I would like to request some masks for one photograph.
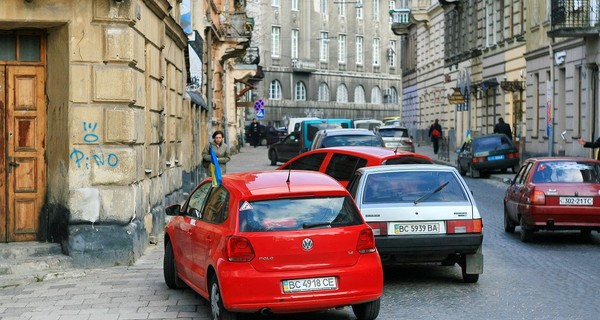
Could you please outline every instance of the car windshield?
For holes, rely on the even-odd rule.
[[[339,136],[329,136],[324,138],[322,143],[322,147],[350,146],[382,146],[381,142],[376,136],[372,135],[343,135]]]
[[[496,135],[494,136],[484,137],[478,138],[473,140],[473,149],[475,153],[481,152],[485,152],[510,149],[514,147],[511,141],[506,136],[502,135]]]
[[[600,183],[600,165],[594,162],[582,161],[554,161],[550,162],[543,162],[538,165],[533,175],[532,182],[537,183]]]
[[[381,129],[381,127],[378,131],[380,135],[384,138],[389,137],[394,137],[398,138],[403,137],[408,137],[408,130],[406,129]]]
[[[442,172],[408,171],[403,172],[389,172],[373,174],[369,174],[366,181],[365,190],[363,197],[363,204],[388,203],[409,203],[418,204],[434,202],[460,202],[467,201],[467,197],[464,190],[454,174],[450,172]]]
[[[328,227],[328,228],[358,225],[362,223],[359,212],[357,210],[351,197],[318,197],[316,198],[303,198],[279,199],[256,201],[245,201],[240,204],[240,211],[239,215],[240,227],[240,232],[256,232],[297,230]]]

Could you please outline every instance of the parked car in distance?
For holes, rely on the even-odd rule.
[[[382,119],[383,125],[395,125],[400,126],[401,124],[401,117],[399,116],[390,116]]]
[[[464,180],[454,167],[434,164],[430,165],[408,164],[401,165],[364,167],[357,170],[347,187],[368,224],[374,229],[377,248],[384,264],[426,262],[439,262],[450,267],[457,263],[461,266],[463,282],[470,283],[477,282],[483,270],[483,256],[482,252],[483,228],[482,219],[473,197]]]
[[[359,120],[355,120],[354,123],[354,127],[357,128],[372,130],[376,130],[379,127],[383,125],[383,122],[379,120],[373,119],[363,119]]]
[[[259,141],[259,145],[263,146],[270,145],[279,141],[285,136],[285,129],[275,128],[275,132],[272,134],[268,134],[266,126],[261,124],[261,131]],[[250,130],[250,126],[249,124],[245,126],[245,142],[250,143],[252,140]]]
[[[300,128],[300,141],[303,152],[309,150],[312,144],[313,139],[315,135],[319,130],[328,129],[354,128],[354,121],[351,119],[319,119],[317,120],[306,120],[301,123]]]
[[[383,139],[386,148],[401,150],[412,152],[415,152],[415,148],[412,139],[409,135],[407,128],[398,126],[380,126],[377,131]]]
[[[364,129],[348,128],[350,129],[329,129],[319,130],[314,136],[313,141],[309,150],[313,150],[323,148],[341,146],[361,146],[384,147],[385,145],[380,135],[372,130]]]
[[[236,319],[239,313],[271,314],[304,312],[351,306],[357,319],[374,320],[379,313],[381,296],[383,291],[383,272],[380,258],[376,249],[372,229],[366,224],[349,193],[332,178],[320,172],[286,171],[265,171],[223,175],[222,184],[214,188],[209,177],[195,188],[183,205],[177,204],[166,208],[165,213],[172,217],[165,229],[164,279],[168,287],[175,289],[187,285],[210,303],[211,319],[222,320]]]
[[[270,145],[268,152],[268,158],[270,161],[271,165],[275,165],[279,162],[285,162],[300,154],[302,149],[301,147],[300,136],[301,133],[298,130],[289,134],[280,141]]]
[[[487,177],[491,171],[500,170],[504,172],[510,168],[514,174],[519,168],[520,159],[518,150],[510,138],[504,134],[490,134],[472,138],[464,142],[461,148],[457,150],[457,167],[462,176],[468,173],[472,178]]]
[[[291,118],[287,118],[286,122],[287,124],[287,134],[291,134],[293,132],[302,130],[301,129],[301,125],[302,121],[309,120],[317,120],[321,118],[313,117],[293,117]]]
[[[433,160],[429,157],[425,155],[403,151],[399,151],[395,152],[389,149],[378,147],[356,147],[347,146],[341,147],[322,148],[306,152],[290,160],[276,170],[288,170],[292,169],[318,171],[327,174],[331,176],[344,186],[346,186],[356,170],[363,167],[384,165],[403,164],[433,164]]]
[[[534,232],[541,230],[578,230],[584,235],[589,235],[592,230],[600,231],[600,161],[582,158],[541,157],[527,159],[507,188],[504,198],[504,228],[506,232],[511,233],[515,231],[515,226],[520,225],[520,237],[523,242],[532,241]]]

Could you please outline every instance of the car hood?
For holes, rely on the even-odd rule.
[[[257,271],[287,271],[342,267],[352,266],[357,263],[361,255],[356,250],[359,232],[367,226],[361,225],[352,227],[302,230],[290,232],[263,232],[244,235],[249,238],[256,255],[251,264]],[[313,247],[309,249],[302,246],[306,239],[311,239]]]

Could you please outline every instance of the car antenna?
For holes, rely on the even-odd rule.
[[[401,140],[399,140],[395,150],[394,149],[394,154],[397,154],[399,147],[401,143]]]
[[[290,163],[288,171],[288,176],[286,182],[288,184],[288,188],[289,190],[290,177],[291,175],[292,163]]]

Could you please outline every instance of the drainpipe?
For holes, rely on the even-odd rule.
[[[550,82],[548,90],[550,94],[548,98],[550,104],[549,109],[547,113],[547,117],[549,117],[550,121],[549,131],[548,138],[548,155],[550,158],[553,154],[554,120],[554,75],[554,52],[552,44],[553,44],[553,38],[549,38],[549,47],[550,69]]]
[[[212,131],[213,107],[213,70],[212,66],[213,56],[213,51],[212,53],[213,45],[212,33],[210,30],[207,35],[207,64],[206,62],[207,68],[206,72],[207,80],[206,79],[207,87],[207,91],[206,89],[208,112],[208,122],[207,126],[208,132],[209,136]],[[210,141],[210,136],[208,140]]]

